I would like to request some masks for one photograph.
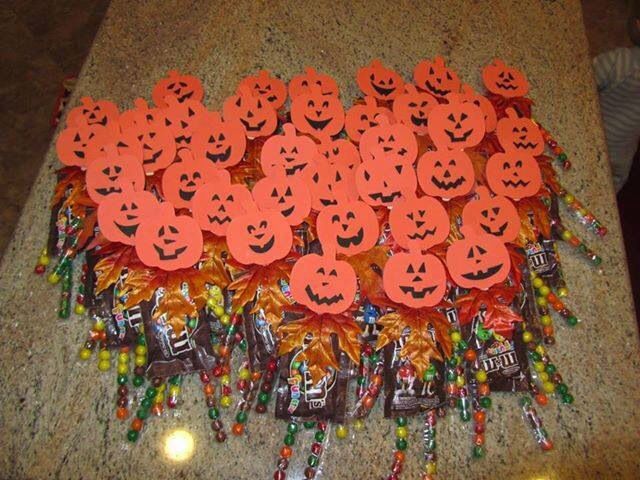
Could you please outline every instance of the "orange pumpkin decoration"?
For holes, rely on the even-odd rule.
[[[106,128],[99,124],[89,125],[84,118],[76,120],[76,125],[70,125],[61,131],[56,141],[56,152],[61,163],[68,166],[75,166],[86,167],[100,152],[101,147],[110,140],[112,136]]]
[[[291,228],[283,216],[275,211],[261,211],[253,210],[245,214],[232,219],[227,231],[227,243],[229,247],[229,251],[235,260],[246,265],[250,264],[267,265],[286,256],[292,248],[292,235]]]
[[[98,206],[97,215],[100,231],[108,240],[134,246],[135,234],[140,224],[148,215],[154,215],[159,203],[156,198],[151,192],[143,191],[135,192],[130,185],[123,185],[122,192],[107,196]]]
[[[386,294],[392,301],[406,305],[412,308],[420,308],[436,306],[443,298],[447,289],[447,278],[445,268],[440,260],[432,254],[423,254],[419,252],[400,252],[390,257],[384,266],[383,275],[383,287]]]
[[[311,208],[311,196],[306,182],[300,178],[295,176],[277,175],[272,175],[263,178],[256,183],[252,190],[253,198],[262,211],[275,210],[282,214],[290,225],[299,225],[309,215]]]
[[[393,121],[393,114],[387,107],[378,106],[375,98],[371,96],[366,96],[363,103],[358,103],[354,105],[346,112],[345,121],[345,128],[348,135],[351,140],[357,143],[359,142],[363,133],[367,130],[378,125],[376,118],[379,115],[386,116],[390,122]]]
[[[467,154],[463,151],[441,149],[434,151],[428,151],[423,154],[418,162],[417,171],[418,180],[423,191],[428,195],[448,200],[455,197],[467,195],[472,190],[475,180],[475,175],[473,165]]]
[[[449,215],[443,206],[437,199],[427,196],[417,197],[403,197],[395,202],[389,214],[389,223],[394,240],[403,248],[414,251],[423,251],[441,243],[447,239],[450,229]]]
[[[251,139],[263,136],[270,136],[277,128],[278,120],[276,111],[271,104],[260,96],[256,95],[252,89],[245,85],[240,85],[238,89],[237,93],[227,98],[223,105],[223,117],[228,120],[237,119],[241,122],[244,128],[246,137]]]
[[[79,118],[84,118],[88,125],[93,125],[98,124],[108,129],[113,132],[119,132],[118,120],[120,114],[117,106],[112,102],[105,100],[94,100],[90,97],[83,97],[80,101],[82,105],[76,107],[70,110],[67,119],[67,125],[77,125]]]
[[[358,70],[356,79],[360,89],[365,95],[372,96],[377,99],[385,101],[393,100],[403,91],[404,81],[400,75],[392,69],[385,67],[379,59],[374,59],[369,66],[362,67]]]
[[[462,93],[458,94],[458,97],[462,103],[472,103],[481,109],[483,113],[485,121],[485,128],[486,132],[491,132],[495,130],[497,122],[497,116],[493,105],[486,97],[475,92],[471,86],[465,83],[462,87]]]
[[[276,110],[283,106],[287,98],[287,88],[284,82],[278,78],[273,76],[266,70],[260,70],[257,75],[247,76],[240,82],[239,86],[245,86],[251,88],[255,95],[266,101]]]
[[[481,230],[488,234],[496,236],[505,243],[514,241],[518,236],[520,229],[520,218],[517,209],[509,199],[503,196],[499,195],[492,197],[488,189],[482,185],[476,188],[477,199],[469,201],[465,206],[462,212],[462,221],[463,225],[469,225],[477,230]]]
[[[174,98],[180,103],[184,102],[188,100],[198,102],[202,101],[204,94],[202,84],[198,78],[194,76],[178,73],[180,72],[171,69],[166,77],[158,81],[154,87],[152,93],[152,98],[155,104],[159,107],[165,107],[169,106],[168,97]]]
[[[427,134],[428,115],[434,106],[438,105],[438,101],[430,94],[422,91],[418,91],[414,84],[405,84],[405,92],[397,96],[393,104],[393,113],[397,121],[412,129],[414,133],[421,136]]]
[[[221,178],[214,181],[200,185],[191,202],[191,208],[194,218],[202,230],[208,231],[220,236],[225,236],[228,228],[233,219],[246,213],[248,205],[252,205],[253,201],[249,190],[241,184],[231,184],[227,179]]]
[[[357,200],[355,201],[340,201],[335,205],[331,205],[322,209],[318,215],[316,225],[319,240],[325,248],[329,246],[338,253],[351,256],[368,250],[376,245],[379,235],[379,227],[376,215],[372,208],[364,202]]]
[[[417,141],[411,128],[401,123],[391,124],[385,116],[376,117],[378,125],[369,129],[362,135],[359,146],[360,153],[363,161],[376,160],[391,163],[395,165],[402,163],[406,165],[411,165],[416,160],[418,151]]]
[[[319,314],[340,314],[349,309],[354,302],[357,290],[357,280],[355,272],[349,263],[341,260],[337,260],[326,255],[308,254],[297,260],[292,269],[290,280],[291,294],[296,301]]]
[[[193,136],[191,149],[196,158],[205,159],[210,162],[216,168],[227,168],[238,164],[242,159],[245,153],[246,147],[246,137],[242,124],[235,119],[223,120],[221,116],[218,112],[206,112],[203,116],[202,122],[195,131]]]
[[[185,215],[176,216],[173,207],[170,203],[165,202],[159,205],[155,215],[145,217],[138,228],[135,237],[135,246],[136,252],[141,261],[146,265],[170,271],[194,266],[199,260],[203,251],[203,239],[201,230],[194,219]]]
[[[535,157],[527,153],[513,150],[505,153],[499,152],[490,157],[486,165],[486,176],[489,186],[494,193],[508,197],[515,200],[536,195],[542,185],[541,171]]]
[[[338,165],[331,165],[325,162],[319,162],[309,167],[309,171],[308,176],[305,176],[311,193],[313,210],[319,211],[328,206],[337,204],[338,200],[345,201],[356,200],[358,197],[355,180],[355,171],[347,167]]]
[[[174,97],[167,97],[168,106],[163,111],[165,119],[165,124],[173,134],[177,148],[190,148],[193,135],[205,117],[206,109],[199,101],[191,100],[185,100],[180,102]]]
[[[134,190],[143,190],[145,183],[144,172],[141,162],[135,158],[128,155],[121,155],[113,144],[110,144],[105,147],[103,154],[92,160],[87,169],[86,178],[86,186],[89,196],[94,202],[99,203],[108,196],[115,193],[122,193],[124,186],[132,186]]]
[[[311,87],[308,91],[293,98],[291,106],[291,119],[296,128],[301,132],[310,134],[315,136],[324,135],[332,136],[337,134],[343,129],[345,116],[343,106],[338,96],[331,94],[324,94],[319,86],[316,85]]]
[[[317,72],[313,67],[305,67],[305,73],[294,76],[289,83],[289,96],[293,99],[299,95],[307,92],[311,87],[315,85],[319,87],[322,94],[328,94],[336,96],[339,96],[339,89],[337,83],[331,76]]]
[[[459,91],[461,83],[457,74],[446,66],[443,57],[437,56],[432,60],[424,60],[418,63],[414,70],[414,83],[423,90],[440,99],[444,99],[450,93]]]
[[[318,157],[320,162],[326,162],[331,165],[335,165],[347,168],[355,171],[356,167],[360,164],[360,156],[357,147],[347,139],[341,138],[333,140],[329,137],[324,137],[317,146],[318,152]]]
[[[446,264],[452,279],[459,286],[463,288],[476,288],[484,290],[507,279],[510,269],[510,258],[507,248],[501,240],[494,236],[475,230],[468,226],[461,226],[461,232],[465,237],[453,242],[448,248],[446,254]]]
[[[495,59],[492,63],[484,67],[482,73],[483,83],[489,92],[508,98],[521,97],[526,95],[529,91],[529,85],[528,81],[522,72],[515,68],[509,66],[499,59]]]
[[[315,142],[309,137],[303,135],[299,136],[296,134],[296,130],[293,124],[288,123],[283,125],[283,134],[269,137],[265,142],[262,148],[260,156],[260,162],[263,172],[268,176],[284,174],[289,175],[302,175],[307,167],[312,164],[317,154],[317,148]]]
[[[485,124],[484,115],[481,108],[472,103],[464,103],[455,95],[448,96],[449,103],[436,105],[432,110],[429,117],[428,132],[433,142],[437,147],[458,150],[473,147],[481,142],[485,133]]]
[[[151,108],[145,99],[141,98],[134,99],[134,108],[123,111],[120,115],[118,121],[120,128],[124,130],[132,128],[138,123],[145,123],[150,122],[152,123],[159,122],[164,124],[165,120],[164,109],[160,108]]]
[[[417,187],[417,183],[415,171],[410,164],[400,163],[394,165],[390,162],[384,161],[370,160],[362,163],[358,168],[356,172],[356,187],[363,201],[372,206],[390,206],[403,195],[408,195],[414,193]]]
[[[505,116],[498,121],[496,133],[498,140],[505,151],[515,150],[525,152],[534,156],[541,155],[544,151],[545,146],[543,137],[537,124],[532,120],[525,117],[519,118],[515,111],[507,107]]]

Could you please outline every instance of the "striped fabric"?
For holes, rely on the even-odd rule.
[[[621,189],[627,179],[640,138],[640,47],[615,49],[597,56],[594,60],[594,68],[599,95],[604,128],[613,175],[614,182],[617,192]]]

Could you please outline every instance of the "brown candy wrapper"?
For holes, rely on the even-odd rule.
[[[96,281],[95,266],[99,259],[94,250],[88,250],[85,255],[85,261],[87,268],[85,275],[84,288],[84,303],[85,307],[90,308],[94,305],[95,299],[95,289]]]

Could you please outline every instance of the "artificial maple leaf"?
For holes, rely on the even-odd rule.
[[[531,118],[533,102],[530,98],[524,97],[518,97],[510,98],[494,93],[488,92],[484,95],[493,105],[497,115],[497,118],[502,118],[506,116],[506,108],[513,108],[518,114],[520,116]]]
[[[462,235],[459,230],[459,225],[458,223],[464,207],[468,202],[465,197],[456,197],[445,203],[445,207],[449,216],[450,222],[450,231],[447,241],[452,242],[462,238]]]
[[[159,170],[150,175],[145,177],[145,190],[156,193],[160,198],[164,199],[163,191],[162,186],[162,177],[165,170]]]
[[[118,281],[122,274],[124,269],[130,268],[133,260],[137,258],[134,247],[121,244],[113,243],[108,247],[100,251],[101,258],[97,262],[94,268],[96,279],[95,293],[99,294],[106,289]]]
[[[536,229],[542,234],[544,238],[550,238],[551,232],[551,225],[548,207],[545,204],[538,196],[521,199],[517,204],[517,208],[521,222],[521,236],[519,243],[521,246],[526,245],[527,241],[537,241],[537,234]]]
[[[204,239],[203,254],[200,261],[200,270],[208,280],[212,284],[218,285],[221,289],[225,289],[229,284],[231,280],[225,261],[229,256],[228,249],[225,238],[206,233]]]
[[[474,150],[469,150],[465,150],[471,160],[473,167],[476,181],[483,185],[487,185],[486,176],[486,167],[487,159],[480,153]]]
[[[541,171],[543,182],[547,187],[557,195],[559,195],[562,189],[557,179],[557,175],[555,170],[553,167],[551,158],[545,155],[541,155],[536,158]]]
[[[508,244],[507,247],[510,258],[512,280],[515,285],[521,285],[522,281],[522,273],[526,260],[524,255],[520,249],[512,244]]]
[[[485,329],[489,329],[505,337],[511,337],[514,328],[514,324],[523,321],[522,317],[511,309],[510,306],[497,303],[494,303],[491,308],[487,308],[483,321],[483,326]]]
[[[181,280],[185,278],[177,278],[172,275],[166,284],[164,295],[159,299],[157,307],[153,315],[155,320],[163,316],[166,318],[166,322],[170,324],[178,336],[186,326],[186,317],[198,317],[198,310],[193,302],[183,296]]]
[[[258,139],[249,140],[247,146],[245,155],[242,161],[228,169],[230,174],[232,183],[239,183],[251,188],[252,188],[256,181],[265,176],[260,166],[260,154],[265,140],[261,138],[256,138]]]
[[[64,200],[68,196],[70,189],[83,189],[85,178],[84,171],[79,167],[64,167],[59,170],[56,173],[58,177],[58,181],[54,189],[54,193],[52,197],[51,205],[54,207]]]
[[[512,310],[511,305],[518,290],[518,286],[507,286],[503,284],[498,284],[485,291],[474,289],[456,299],[455,303],[458,310],[459,321],[462,326],[470,323],[484,308],[485,312],[483,326],[489,330],[489,323],[504,331],[504,325],[508,323],[510,325],[515,322],[522,321],[521,317]]]
[[[385,298],[382,282],[382,271],[389,257],[389,252],[390,248],[386,245],[378,245],[366,251],[349,257],[340,255],[339,259],[347,261],[353,267],[359,282],[361,297],[369,299],[369,301],[375,304],[380,299]]]

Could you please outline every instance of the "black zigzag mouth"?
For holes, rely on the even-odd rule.
[[[143,159],[143,164],[146,165],[155,163],[160,156],[163,152],[162,148],[161,150],[158,151],[151,155],[151,157],[147,159]]]
[[[536,148],[538,144],[535,144],[531,142],[513,142],[514,147],[521,150],[534,149]]]
[[[169,254],[165,253],[164,249],[154,244],[154,247],[159,256],[159,259],[164,261],[177,259],[179,255],[181,255],[187,248],[186,246],[184,247],[179,248],[174,251],[174,253]]]
[[[329,306],[344,300],[343,294],[337,294],[330,297],[321,297],[313,291],[310,285],[306,286],[305,291],[311,301],[317,305],[327,305]]]
[[[122,191],[120,187],[110,187],[106,188],[102,188],[96,189],[96,192],[101,195],[104,196],[114,193],[121,193]]]
[[[409,294],[415,299],[423,299],[426,295],[431,294],[434,292],[437,286],[427,287],[422,288],[417,290],[414,286],[399,286],[400,290],[405,294]]]
[[[393,93],[396,89],[394,88],[388,88],[382,87],[372,83],[372,87],[381,95],[383,96],[387,96]]]
[[[424,82],[428,90],[437,95],[443,97],[447,95],[451,92],[451,90],[441,89],[438,88],[434,86],[428,81]]]
[[[432,177],[431,180],[434,185],[440,189],[447,190],[455,189],[463,184],[467,180],[463,177],[460,177],[454,181],[441,181],[434,177]]]
[[[496,86],[499,88],[506,90],[516,90],[517,88],[518,87],[510,83],[496,83]]]
[[[518,181],[508,180],[503,180],[502,183],[503,183],[505,187],[511,187],[513,188],[524,187],[528,186],[530,182],[521,180],[521,179],[516,180]]]
[[[133,237],[135,234],[139,225],[138,224],[134,225],[121,225],[116,222],[114,222],[115,226],[126,236],[129,237]]]
[[[470,273],[462,274],[462,277],[469,280],[483,280],[489,278],[493,276],[502,268],[502,264],[500,264],[489,268],[485,270],[481,270],[474,273]]]
[[[363,240],[364,236],[364,231],[362,227],[361,227],[356,235],[349,237],[345,237],[337,236],[336,239],[339,245],[344,248],[348,248],[351,246],[357,246],[361,244]]]
[[[469,130],[465,132],[460,136],[456,136],[455,133],[448,130],[445,130],[445,132],[453,143],[462,142],[466,141],[468,138],[473,132],[473,130]]]
[[[374,194],[369,194],[369,196],[372,200],[376,200],[386,204],[392,202],[397,198],[401,196],[401,192],[397,191],[396,191],[386,195],[385,196],[382,192],[372,193]]]
[[[504,224],[500,226],[497,230],[493,230],[488,226],[484,224],[480,224],[481,228],[487,233],[496,236],[503,236],[508,224],[505,222]]]
[[[408,237],[413,240],[424,240],[427,236],[431,236],[435,235],[436,231],[435,227],[434,229],[426,229],[422,234],[418,232],[409,235]]]
[[[269,241],[262,245],[249,245],[250,249],[254,252],[260,254],[262,254],[268,252],[273,246],[275,242],[275,236],[272,236]]]
[[[315,130],[322,130],[334,119],[332,118],[331,118],[323,120],[313,120],[308,117],[305,114],[305,118],[309,125]]]
[[[216,215],[210,216],[212,215],[207,215],[208,219],[211,224],[216,223],[220,225],[231,222],[231,220],[229,216],[219,217],[221,216]]]
[[[181,136],[176,137],[175,140],[177,144],[187,144],[187,145],[191,143],[191,136],[179,135]]]
[[[214,154],[210,152],[207,152],[206,155],[207,158],[214,163],[223,162],[228,160],[230,156],[231,152],[231,146],[228,146],[226,150],[222,153],[218,154]]]
[[[255,131],[259,131],[263,128],[266,123],[266,119],[260,122],[255,125],[251,125],[248,121],[242,118],[240,118],[241,123],[242,123],[245,128],[246,131],[250,132]]]

